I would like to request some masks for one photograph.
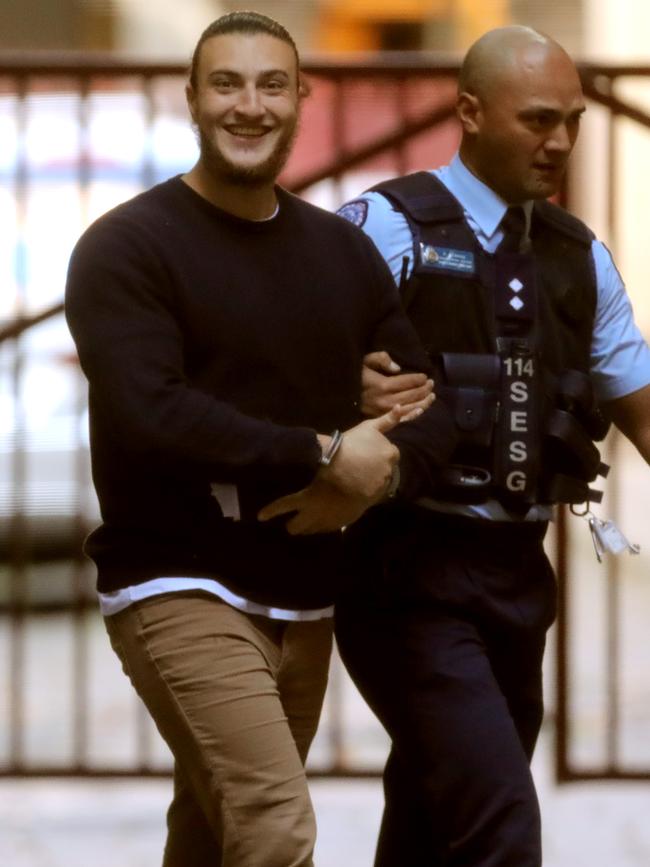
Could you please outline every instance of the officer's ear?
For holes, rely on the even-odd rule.
[[[457,98],[456,109],[459,120],[463,129],[464,133],[472,135],[477,133],[479,129],[481,108],[480,101],[476,95],[466,91],[462,91]]]

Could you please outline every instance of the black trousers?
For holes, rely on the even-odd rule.
[[[529,765],[543,716],[541,666],[547,629],[555,617],[556,588],[553,573],[542,546],[546,526],[538,523],[505,524],[447,516],[412,507],[385,507],[374,510],[345,535],[357,578],[336,603],[336,633],[341,656],[357,686],[391,737],[392,748],[384,773],[385,807],[374,867],[541,867],[541,847],[539,808]]]

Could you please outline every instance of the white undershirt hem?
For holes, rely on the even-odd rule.
[[[264,616],[274,620],[297,621],[313,621],[332,617],[334,612],[333,605],[320,609],[297,610],[266,606],[252,601],[240,596],[213,579],[190,577],[170,577],[157,578],[111,592],[98,594],[100,609],[103,616],[111,616],[123,610],[138,601],[162,594],[192,590],[200,590],[215,596],[235,608],[249,614]]]

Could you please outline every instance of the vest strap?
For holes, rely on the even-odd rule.
[[[594,480],[599,475],[607,476],[609,468],[601,462],[599,452],[586,431],[574,416],[564,410],[556,409],[549,417],[545,434],[550,441],[552,447],[561,453],[565,463],[572,465],[575,469],[575,474],[589,482]]]
[[[598,441],[603,439],[609,430],[610,424],[600,411],[594,394],[593,385],[589,376],[581,371],[567,369],[561,372],[552,382],[551,393],[555,395],[555,401],[558,407],[576,416],[592,440]]]
[[[428,172],[420,171],[402,177],[380,182],[367,190],[379,192],[397,205],[399,209],[418,223],[446,223],[464,220],[464,213],[461,205],[435,176]]]

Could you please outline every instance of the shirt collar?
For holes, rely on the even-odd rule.
[[[457,198],[464,210],[472,219],[486,239],[491,239],[497,231],[508,206],[498,195],[467,168],[457,153],[448,166],[445,178],[445,184],[451,193]],[[533,203],[530,199],[522,204],[526,216],[527,226],[529,228]]]

